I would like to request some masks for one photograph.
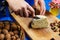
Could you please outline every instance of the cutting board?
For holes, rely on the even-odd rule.
[[[31,21],[33,18],[29,18],[19,17],[21,16],[14,14],[16,13],[11,13],[12,16],[19,24],[25,31],[29,36],[32,40],[51,40],[51,38],[54,38],[56,40],[60,40],[60,35],[59,37],[58,32],[54,32],[52,31],[50,25],[49,28],[39,29],[33,29],[29,27],[29,25]],[[52,15],[48,13],[46,13],[47,15],[46,16],[48,17],[49,23],[57,21],[59,21],[59,19]]]

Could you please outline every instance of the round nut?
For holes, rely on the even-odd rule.
[[[56,40],[53,38],[49,39],[52,40]]]
[[[10,31],[11,32],[9,32],[12,37],[14,35],[14,33]]]
[[[7,38],[5,39],[10,39],[11,37],[12,36],[8,33],[8,35],[7,33],[5,37]]]
[[[7,40],[11,40],[11,38],[9,39],[5,39]]]
[[[9,24],[9,21],[5,21],[4,24]]]
[[[10,29],[10,25],[8,24],[7,26],[6,24],[4,28],[8,30]]]
[[[0,34],[2,30],[0,28]]]
[[[17,25],[13,22],[11,23],[11,27],[14,31],[15,30],[17,29]]]
[[[4,29],[2,31],[4,34],[8,34],[8,30]]]
[[[60,26],[60,21],[58,23]]]
[[[0,34],[0,40],[3,40],[5,36],[3,35],[5,34]]]
[[[2,29],[4,27],[4,23],[2,22],[0,22],[0,28]]]
[[[20,38],[16,39],[19,40],[20,40]]]
[[[21,28],[18,24],[17,27],[19,31]]]
[[[20,38],[19,37],[16,33],[15,36],[16,38]]]
[[[16,40],[16,37],[14,36],[12,36],[12,40]]]
[[[16,29],[14,32],[13,30],[14,34],[18,34],[18,31]]]

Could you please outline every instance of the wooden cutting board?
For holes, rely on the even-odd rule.
[[[51,38],[54,38],[56,40],[60,40],[60,35],[59,37],[58,32],[53,32],[50,27],[49,25],[49,28],[39,29],[33,29],[29,27],[29,23],[31,22],[32,18],[27,18],[19,17],[21,16],[14,14],[16,13],[11,13],[11,14],[13,17],[19,24],[25,31],[29,36],[32,40],[51,40]],[[56,21],[56,20],[59,21],[59,19],[58,19],[54,16],[49,14],[45,15],[48,17],[49,23]]]

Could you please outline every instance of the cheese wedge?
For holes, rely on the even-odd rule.
[[[34,28],[46,28],[50,25],[49,24],[48,20],[46,16],[39,15],[35,15],[37,16],[32,20],[31,27]]]

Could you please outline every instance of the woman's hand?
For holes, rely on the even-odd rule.
[[[24,16],[28,17],[29,15],[29,14],[33,16],[35,16],[35,14],[34,10],[26,1],[22,0],[7,0],[8,3],[10,8],[15,12],[19,14],[20,14],[20,16],[26,15]],[[24,14],[23,15],[23,13],[24,13]]]
[[[55,8],[59,8],[59,7],[58,3],[50,2],[49,5],[52,9]]]
[[[35,4],[34,2],[35,8],[37,8],[39,3],[40,9],[40,14],[43,15],[44,15],[46,10],[45,5],[45,4],[44,0],[34,0]]]

